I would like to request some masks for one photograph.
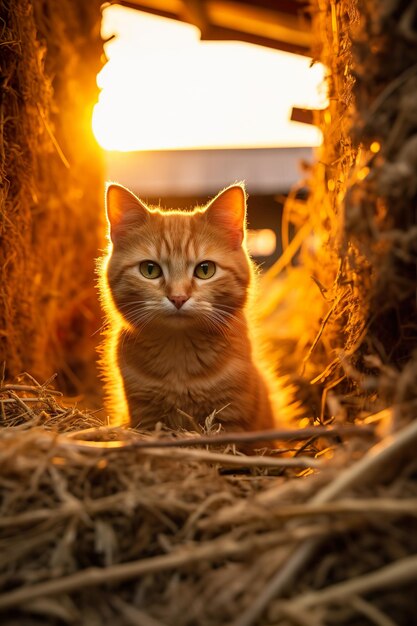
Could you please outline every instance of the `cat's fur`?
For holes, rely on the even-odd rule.
[[[217,418],[228,430],[253,430],[273,428],[274,420],[268,385],[264,374],[255,361],[248,309],[248,298],[254,278],[254,268],[245,248],[246,194],[243,185],[238,184],[225,189],[205,207],[187,211],[166,211],[149,207],[121,185],[110,184],[105,195],[111,245],[101,268],[101,291],[109,326],[104,346],[104,372],[113,409],[120,412],[121,385],[126,399],[131,425],[151,429],[160,421],[173,428],[191,426],[185,414],[190,415],[201,425],[214,410],[221,410]],[[139,270],[140,261],[151,260],[161,265],[163,276],[153,280],[143,277]],[[216,271],[212,279],[202,280],[193,276],[194,266],[206,260],[216,263]],[[179,310],[170,299],[178,296],[189,297],[187,301]]]

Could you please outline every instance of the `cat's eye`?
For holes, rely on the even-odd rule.
[[[160,266],[155,262],[146,260],[141,262],[139,266],[140,271],[143,276],[148,279],[156,279],[162,275],[162,270]]]
[[[202,279],[209,279],[214,275],[216,270],[216,266],[214,262],[208,260],[200,263],[195,267],[194,274],[197,278]]]

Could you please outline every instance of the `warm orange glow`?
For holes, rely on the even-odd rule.
[[[317,91],[323,79],[323,68],[319,63],[310,68],[310,59],[241,42],[202,42],[197,27],[113,5],[103,11],[103,37],[116,36],[104,46],[109,61],[97,78],[102,91],[93,116],[93,129],[98,142],[107,150],[148,150],[188,148],[242,147],[315,146],[321,144],[321,133],[316,127],[289,121],[292,106],[321,108],[325,105],[324,96]]]
[[[363,180],[366,178],[370,171],[370,168],[368,167],[364,167],[358,172],[357,177],[359,180]]]
[[[371,152],[375,153],[375,154],[379,152],[381,147],[379,143],[380,142],[374,141],[370,146],[370,148]]]
[[[256,230],[247,230],[247,239],[246,241],[248,250],[251,256],[268,256],[273,254],[276,249],[276,235],[274,231],[270,229],[260,229]]]
[[[328,460],[331,460],[334,456],[334,449],[329,447],[326,448],[318,452],[315,456],[315,458],[319,458],[323,456]]]

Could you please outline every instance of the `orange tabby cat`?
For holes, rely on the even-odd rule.
[[[267,382],[254,360],[248,316],[248,295],[255,273],[245,247],[246,194],[243,185],[237,184],[225,189],[205,207],[187,211],[167,211],[149,207],[121,185],[111,184],[107,187],[106,206],[110,230],[111,247],[102,267],[101,292],[110,325],[104,347],[104,373],[109,394],[113,397],[113,410],[118,396],[117,384],[122,385],[132,425],[147,429],[161,421],[173,429],[190,425],[184,414],[190,415],[201,425],[214,410],[222,409],[217,418],[227,430],[253,430],[273,428],[274,422]]]

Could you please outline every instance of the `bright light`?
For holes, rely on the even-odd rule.
[[[251,256],[270,256],[276,251],[276,233],[271,229],[260,229],[254,230],[247,230],[247,247]]]
[[[124,151],[192,148],[314,146],[321,142],[321,133],[314,127],[288,121],[292,106],[323,108],[325,101],[318,88],[323,78],[323,68],[319,64],[310,68],[310,59],[245,43],[233,42],[200,42],[198,29],[192,26],[113,5],[103,11],[103,37],[116,36],[104,46],[109,61],[98,76],[98,84],[102,91],[93,114],[93,130],[98,141],[105,149]]]

